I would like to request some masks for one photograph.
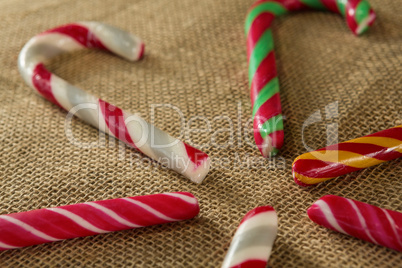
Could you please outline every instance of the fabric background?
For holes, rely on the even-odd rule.
[[[336,14],[321,12],[298,13],[276,19],[273,27],[285,125],[285,145],[279,156],[273,160],[264,160],[252,142],[252,136],[244,133],[251,115],[247,74],[246,43],[243,27],[246,11],[253,1],[227,0],[182,1],[174,0],[135,1],[111,0],[100,1],[4,0],[0,2],[0,60],[2,67],[0,75],[0,214],[89,201],[174,191],[189,191],[199,198],[201,211],[198,217],[188,221],[75,239],[0,252],[1,267],[87,266],[92,267],[218,267],[222,262],[232,237],[243,215],[252,208],[262,205],[274,205],[279,217],[279,231],[269,263],[273,267],[396,267],[401,265],[401,253],[328,230],[315,224],[307,218],[306,209],[316,200],[326,194],[340,195],[389,209],[402,211],[402,160],[395,160],[339,178],[309,189],[303,189],[292,182],[291,167],[292,159],[306,151],[302,141],[302,125],[313,112],[320,111],[324,121],[309,125],[304,132],[304,142],[314,149],[323,147],[336,136],[334,132],[326,133],[327,124],[338,124],[340,142],[402,124],[402,1],[370,0],[378,15],[377,21],[367,34],[358,38],[350,32],[344,20]],[[137,34],[146,42],[145,58],[141,62],[132,63],[99,51],[83,51],[58,57],[47,65],[50,70],[70,82],[124,109],[141,114],[147,120],[151,120],[152,104],[172,104],[183,113],[187,126],[182,125],[178,113],[170,107],[158,108],[154,116],[154,125],[202,149],[212,157],[212,170],[201,185],[196,185],[174,172],[164,168],[135,151],[118,143],[77,119],[73,120],[73,133],[79,143],[93,143],[88,149],[75,145],[67,139],[64,129],[67,113],[39,96],[24,83],[17,70],[17,57],[24,44],[37,33],[65,23],[90,20],[105,22]],[[325,107],[335,101],[338,106],[338,116],[326,119]],[[234,124],[234,142],[230,145],[230,132],[216,131],[230,127],[229,118]],[[210,120],[211,131],[190,132],[196,128],[207,129],[206,122],[201,117]]]

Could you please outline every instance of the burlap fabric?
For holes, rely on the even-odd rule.
[[[276,160],[264,160],[253,144],[248,122],[251,116],[247,75],[246,42],[243,29],[245,14],[252,1],[229,0],[219,1],[92,1],[15,0],[0,2],[1,33],[0,116],[0,214],[89,201],[172,191],[190,191],[200,199],[201,212],[198,217],[189,221],[113,233],[0,252],[1,267],[40,267],[59,266],[118,267],[125,266],[148,267],[218,267],[222,262],[231,239],[243,215],[252,208],[262,205],[273,205],[279,216],[279,231],[270,260],[272,267],[400,267],[402,258],[400,253],[319,227],[308,219],[306,210],[315,200],[328,193],[355,199],[385,208],[402,211],[402,171],[399,159],[339,178],[310,189],[303,189],[294,183],[291,174],[291,164],[294,158],[307,150],[302,140],[313,149],[375,132],[401,123],[402,45],[402,1],[371,1],[378,15],[377,22],[367,35],[357,39],[338,15],[322,12],[297,13],[276,20],[273,27],[281,86],[281,95],[285,124],[285,146]],[[196,185],[104,135],[77,119],[71,124],[76,143],[70,142],[65,131],[66,112],[35,94],[23,81],[17,70],[17,56],[23,45],[35,34],[61,24],[86,20],[102,21],[122,28],[143,37],[146,44],[146,56],[141,62],[131,63],[99,51],[84,51],[59,57],[48,65],[49,69],[74,84],[124,109],[136,112],[162,129],[206,151],[212,159],[212,169],[202,185]],[[308,118],[315,112],[320,112],[322,121],[309,124]],[[165,105],[153,110],[156,103]]]

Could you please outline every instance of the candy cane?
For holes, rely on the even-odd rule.
[[[296,183],[302,186],[307,186],[319,183],[342,175],[401,157],[402,157],[402,125],[382,131],[376,133],[323,148],[312,152],[306,153],[296,158],[292,166],[293,176]]]
[[[254,128],[254,136],[256,144],[263,156],[275,155],[282,146],[284,137],[283,126],[283,121],[279,93],[279,85],[274,54],[274,49],[271,25],[274,17],[282,15],[292,11],[304,9],[326,9],[338,13],[346,17],[349,28],[357,35],[363,33],[375,21],[375,14],[366,0],[259,0],[250,8],[246,19],[245,27],[245,31],[247,38],[247,47],[249,70],[249,78],[251,101],[253,108],[252,112]]]
[[[94,48],[111,52],[128,60],[133,61],[140,59],[144,52],[144,44],[139,38],[121,30],[99,22],[82,22],[62,26],[46,31],[32,38],[24,47],[20,53],[18,61],[20,73],[27,84],[48,100],[68,111],[72,111],[82,120],[119,139],[128,145],[137,149],[146,155],[164,164],[198,184],[204,179],[209,169],[209,158],[206,154],[176,139],[145,121],[140,117],[121,110],[121,109],[91,95],[49,72],[44,66],[45,61],[61,53],[86,48]]]
[[[269,206],[265,206],[261,207],[257,207],[246,214],[242,220],[233,238],[222,266],[222,268],[244,267],[265,268],[267,264],[277,232],[277,216],[275,210]]]
[[[373,243],[394,249],[402,252],[402,213],[386,209],[381,208],[365,203],[333,195],[326,195],[314,203],[307,211],[309,218],[316,223],[330,229]]]
[[[143,196],[131,197],[89,202],[51,208],[47,208],[11,214],[5,215],[0,215],[0,250],[12,249],[61,240],[92,235],[147,226],[190,219],[198,215],[199,211],[198,201],[192,194],[185,192],[176,192]]]

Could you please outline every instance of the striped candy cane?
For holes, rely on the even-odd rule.
[[[375,14],[366,0],[260,0],[253,4],[250,8],[246,18],[245,29],[247,40],[247,49],[249,69],[249,81],[251,101],[253,108],[252,112],[254,128],[254,136],[256,144],[263,156],[275,155],[282,146],[284,137],[283,126],[283,121],[279,93],[279,84],[276,67],[274,52],[274,47],[271,26],[274,17],[282,15],[292,11],[307,9],[324,9],[339,13],[346,18],[349,28],[357,35],[363,33],[375,21]]]
[[[199,211],[198,201],[192,194],[185,192],[176,192],[143,196],[123,198],[90,202],[51,208],[47,208],[5,215],[0,215],[0,250],[12,249],[61,240],[92,235],[147,226],[190,219],[198,215]]]
[[[292,166],[292,171],[295,182],[302,186],[307,186],[319,183],[342,175],[401,157],[402,157],[402,125],[382,131],[376,133],[323,148],[312,152],[306,153],[296,158]]]
[[[242,220],[233,238],[230,246],[222,266],[222,268],[246,267],[260,268],[258,267],[265,268],[267,264],[277,232],[277,216],[275,210],[270,206],[265,206],[261,207],[257,207],[246,214]]]
[[[20,72],[26,83],[46,99],[66,110],[73,113],[87,123],[98,128],[102,131],[119,139],[128,145],[137,149],[151,158],[164,164],[198,184],[204,179],[209,169],[209,158],[206,154],[176,139],[159,129],[148,123],[138,116],[126,112],[115,106],[95,97],[76,87],[48,71],[44,66],[45,61],[63,52],[69,52],[85,48],[94,48],[111,52],[128,60],[133,61],[140,59],[144,52],[144,44],[139,38],[121,30],[99,22],[82,22],[62,26],[46,31],[32,38],[24,47],[20,53],[18,63]]]
[[[377,207],[369,204],[333,195],[326,195],[314,203],[307,211],[309,218],[316,223],[325,227],[363,240],[390,248],[395,250],[402,251],[402,213]]]

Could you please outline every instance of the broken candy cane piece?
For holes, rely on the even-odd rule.
[[[333,195],[326,195],[314,203],[307,211],[309,218],[316,223],[325,227],[363,240],[390,248],[398,251],[402,251],[402,213],[377,207],[369,204]]]
[[[0,250],[4,250],[17,248],[61,240],[135,228],[184,220],[194,218],[199,212],[199,207],[197,199],[191,194],[186,192],[177,192],[173,193],[169,193],[123,198],[89,202],[58,207],[41,209],[5,215],[0,215]]]
[[[275,210],[270,206],[265,206],[261,207],[257,207],[246,214],[242,220],[233,238],[222,266],[222,268],[244,267],[265,268],[267,264],[277,232],[277,216]]]
[[[312,185],[352,172],[375,165],[401,157],[402,157],[402,125],[372,134],[337,144],[328,146],[315,151],[309,152],[299,156],[294,161],[292,165],[292,171],[295,182],[302,186],[307,186]]]

